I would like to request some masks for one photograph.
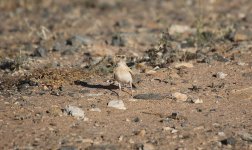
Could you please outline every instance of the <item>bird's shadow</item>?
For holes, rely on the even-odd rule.
[[[75,86],[76,85],[80,85],[88,88],[92,88],[105,89],[113,91],[111,90],[115,89],[118,89],[118,86],[112,84],[108,85],[94,84],[88,84],[90,83],[83,81],[78,80],[74,81]]]

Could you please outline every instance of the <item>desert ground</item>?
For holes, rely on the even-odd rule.
[[[246,0],[137,0],[39,0],[0,0],[0,149],[10,149],[21,150],[25,149],[94,150],[216,150],[222,149],[252,150],[252,0]],[[124,85],[121,92],[113,77],[113,71],[116,66],[115,57],[118,55],[125,55],[127,59],[127,64],[133,72],[133,82],[135,86],[131,97],[129,85]]]

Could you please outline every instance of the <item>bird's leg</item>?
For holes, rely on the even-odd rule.
[[[130,82],[131,94],[131,96],[133,96],[132,83],[133,82]]]
[[[121,88],[121,84],[119,82],[118,84],[120,92],[122,89]]]

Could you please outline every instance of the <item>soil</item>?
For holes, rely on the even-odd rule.
[[[73,150],[77,149],[98,150],[114,150],[123,149],[150,150],[221,149],[235,149],[239,150],[252,149],[252,19],[252,0],[208,1],[200,1],[188,0],[184,1],[146,0],[112,0],[108,1],[96,0],[62,0],[32,1],[24,0],[16,1],[0,1],[0,137],[0,149],[50,149]],[[127,84],[121,92],[113,79],[114,57],[117,55],[127,55],[127,65],[134,71],[134,89],[132,97]],[[65,111],[70,106],[74,106],[85,112],[81,118]],[[120,109],[108,107],[108,103],[113,100],[122,100],[126,109]],[[184,97],[175,97],[176,92]]]

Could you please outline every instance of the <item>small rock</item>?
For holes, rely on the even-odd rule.
[[[218,78],[223,79],[228,75],[222,72],[218,72],[218,74],[217,72],[215,76]]]
[[[85,143],[93,143],[94,141],[92,139],[88,138],[84,139],[82,139],[82,142]]]
[[[222,56],[217,53],[216,53],[211,56],[213,60],[214,60],[221,62],[229,62],[230,60]]]
[[[220,143],[221,141],[222,145],[235,145],[236,141],[235,138],[231,137],[230,137],[229,138],[221,140]]]
[[[84,119],[85,115],[83,110],[81,108],[74,106],[69,105],[69,106],[66,107],[64,111],[66,112],[64,113],[68,113],[67,114],[75,117],[80,119]]]
[[[59,107],[55,106],[53,106],[48,110],[46,111],[47,113],[53,116],[61,116],[62,115],[62,111]]]
[[[189,26],[185,25],[178,25],[174,24],[170,27],[169,32],[171,35],[178,33],[183,33],[188,32],[192,30]]]
[[[225,136],[225,133],[223,132],[218,132],[218,135],[221,136]]]
[[[79,149],[73,146],[63,146],[58,149],[60,150],[77,150]]]
[[[163,127],[162,129],[165,131],[172,131],[174,129],[170,127]]]
[[[66,45],[68,45],[76,47],[80,47],[82,45],[88,45],[92,44],[92,39],[90,37],[86,36],[85,36],[76,35],[66,40]]]
[[[61,51],[63,48],[62,44],[58,42],[56,42],[53,47],[52,50],[52,51],[56,52],[57,51]]]
[[[14,60],[5,59],[1,61],[0,64],[0,69],[4,70],[8,69],[12,71],[16,69],[18,67]]]
[[[242,139],[246,141],[252,142],[252,134],[245,132],[240,132],[239,134]]]
[[[39,48],[36,48],[32,56],[39,57],[46,57],[48,52],[47,49],[46,49],[42,47],[37,47]]]
[[[69,92],[68,95],[76,99],[80,98],[81,96],[80,97],[79,93],[73,92]]]
[[[103,145],[99,144],[98,146],[98,143],[94,143],[94,144],[84,149],[87,150],[115,150],[119,149],[117,146],[108,144]]]
[[[193,130],[195,131],[198,130],[202,130],[206,128],[203,126],[199,126],[197,128],[196,126]]]
[[[97,97],[103,95],[102,93],[89,93],[87,94],[86,95],[86,96],[91,97]]]
[[[145,70],[144,72],[149,75],[152,75],[156,73],[158,71],[152,70]]]
[[[192,63],[184,62],[179,62],[181,63],[176,63],[174,64],[174,68],[178,69],[179,68],[184,67],[189,68],[193,68],[194,67]]]
[[[166,97],[159,94],[149,93],[151,94],[138,94],[133,97],[135,99],[152,100],[150,99],[155,100],[161,100],[165,98]]]
[[[62,93],[58,90],[54,90],[49,94],[56,96],[60,96],[61,94]]]
[[[172,129],[171,132],[173,134],[178,132],[178,130],[174,129]]]
[[[144,145],[143,143],[143,150],[155,150],[155,149],[154,145],[149,143],[145,143]]]
[[[116,108],[117,109],[126,110],[126,108],[122,100],[112,100],[108,103],[108,107]]]
[[[121,134],[118,138],[118,142],[122,142],[124,136],[122,135]]]
[[[146,133],[146,130],[144,129],[142,130],[141,130],[136,134],[142,137],[144,137]]]
[[[184,102],[185,101],[187,100],[188,96],[186,94],[178,93],[180,92],[176,92],[172,94],[172,96],[175,100]]]
[[[24,91],[28,89],[29,89],[30,85],[27,83],[23,83],[25,84],[19,84],[17,87],[19,92],[20,91]]]
[[[73,55],[78,49],[79,48],[73,47],[66,47],[61,53],[62,56],[69,55]]]
[[[203,100],[198,98],[192,98],[191,101],[192,102],[196,104],[200,104],[203,103]]]
[[[248,40],[248,36],[245,34],[240,33],[236,33],[234,37],[234,40],[235,42],[244,41]]]
[[[243,62],[237,62],[237,65],[242,66],[244,66],[248,64],[244,62]]]
[[[114,35],[111,40],[111,45],[116,46],[125,46],[125,40],[119,35]]]
[[[131,144],[134,144],[136,142],[134,140],[130,138],[128,142]]]
[[[141,121],[139,117],[136,117],[131,121],[136,122],[140,122]]]
[[[99,112],[101,112],[101,109],[99,108],[91,108],[90,111]]]

